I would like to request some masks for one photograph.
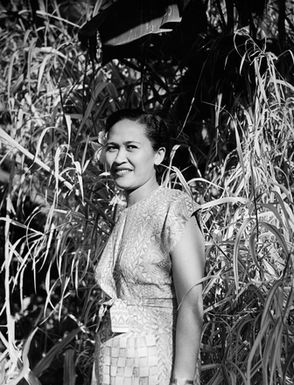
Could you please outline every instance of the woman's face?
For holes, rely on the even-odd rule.
[[[165,151],[164,147],[155,152],[152,146],[152,143],[146,135],[144,125],[127,119],[123,119],[112,126],[109,132],[105,150],[105,160],[116,183],[119,187],[127,191],[133,191],[144,185],[152,179],[156,180],[155,166],[162,162]]]

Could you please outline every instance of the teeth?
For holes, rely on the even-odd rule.
[[[130,170],[129,170],[123,169],[125,170],[117,170],[116,173],[117,175],[122,176],[130,172]]]

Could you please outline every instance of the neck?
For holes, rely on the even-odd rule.
[[[127,191],[126,193],[127,205],[130,206],[149,196],[159,185],[155,177],[153,180],[153,178],[149,180],[145,183],[145,184],[132,191]]]

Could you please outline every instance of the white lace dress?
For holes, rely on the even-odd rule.
[[[92,385],[168,385],[172,370],[174,346],[174,336],[177,305],[175,295],[172,278],[172,262],[169,253],[180,239],[186,223],[198,207],[188,195],[178,190],[159,187],[149,197],[123,210],[110,236],[96,269],[96,279],[105,296],[105,300],[111,300],[113,314],[107,311],[102,320],[102,324],[98,333],[94,361]],[[121,329],[116,329],[117,320],[121,325]]]

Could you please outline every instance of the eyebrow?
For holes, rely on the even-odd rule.
[[[123,142],[123,144],[129,144],[134,143],[141,144],[141,142],[133,140],[129,141]],[[106,142],[106,145],[113,144],[111,145],[116,145],[119,143],[112,141],[108,142]]]

